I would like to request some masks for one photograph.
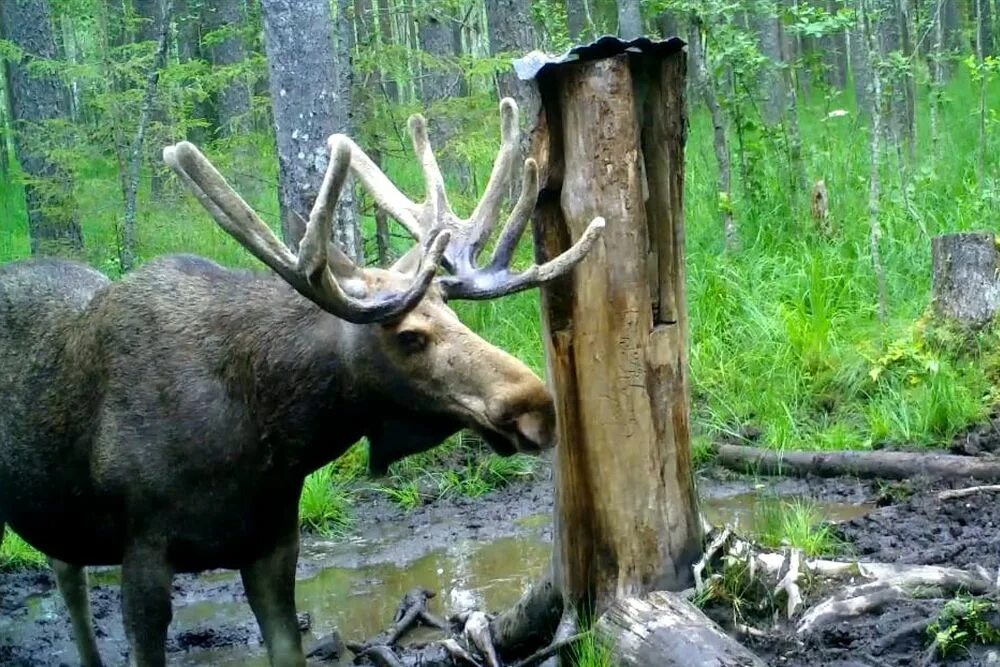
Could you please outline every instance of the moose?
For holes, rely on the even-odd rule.
[[[509,98],[500,102],[501,145],[481,199],[467,220],[453,213],[421,114],[411,116],[408,126],[425,181],[425,200],[418,204],[402,193],[350,138],[337,134],[328,138],[329,162],[297,253],[285,246],[195,146],[185,141],[165,148],[162,157],[214,220],[271,271],[233,270],[189,254],[154,259],[115,282],[83,264],[55,259],[31,259],[0,266],[0,538],[6,524],[47,557],[68,610],[78,651],[84,667],[101,666],[88,597],[86,566],[121,565],[121,603],[131,666],[165,666],[165,642],[172,617],[171,586],[173,574],[219,568],[238,569],[273,667],[305,666],[294,599],[294,576],[299,547],[298,503],[305,478],[366,437],[373,474],[383,473],[396,460],[434,447],[464,428],[474,430],[497,454],[536,453],[555,446],[554,402],[544,383],[522,362],[485,341],[464,325],[446,303],[450,299],[492,299],[540,285],[572,271],[598,241],[605,221],[598,217],[566,252],[516,273],[509,265],[538,197],[538,165],[530,158],[524,161],[521,192],[497,238],[491,258],[480,265],[479,257],[494,230],[517,154],[518,106]],[[331,241],[333,211],[349,172],[417,243],[388,269],[359,267]]]

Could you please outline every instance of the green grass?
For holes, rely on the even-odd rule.
[[[332,536],[345,533],[352,526],[351,496],[341,477],[335,476],[334,464],[329,464],[313,473],[306,478],[301,497],[299,513],[301,522],[304,528],[325,536]]]
[[[572,667],[616,667],[617,663],[614,658],[613,644],[592,630],[584,635],[580,640],[573,644],[569,652]]]
[[[889,318],[878,322],[875,281],[868,252],[867,176],[868,164],[867,128],[848,95],[832,103],[851,111],[846,117],[826,118],[826,101],[803,99],[800,112],[806,180],[824,179],[830,192],[834,236],[828,240],[815,233],[805,199],[790,204],[788,173],[779,148],[760,136],[749,143],[749,183],[739,179],[739,160],[733,160],[737,185],[732,197],[741,243],[738,253],[724,254],[717,214],[716,170],[709,119],[699,105],[692,106],[685,175],[686,266],[695,458],[707,462],[714,440],[757,432],[757,445],[775,449],[862,449],[885,443],[941,446],[967,425],[981,419],[996,399],[1000,368],[1000,344],[994,331],[969,339],[940,334],[924,321],[930,288],[930,234],[988,228],[1000,217],[1000,151],[987,151],[987,186],[980,191],[975,180],[976,92],[960,68],[947,91],[948,102],[942,110],[940,160],[930,154],[925,90],[918,97],[919,136],[915,162],[901,181],[894,154],[888,155],[882,167],[881,250],[887,274]],[[164,253],[187,252],[209,256],[225,265],[261,267],[219,228],[190,196],[174,184],[154,203],[145,178],[139,194],[138,237],[140,262]],[[396,463],[382,490],[408,508],[442,492],[476,496],[522,473],[479,455],[456,467],[456,453],[463,446],[457,437],[440,449]],[[537,291],[530,291],[496,301],[454,303],[457,313],[479,334],[544,373]],[[115,228],[123,208],[114,165],[93,159],[74,170],[88,263],[115,272]],[[211,146],[205,151],[227,176],[236,173],[245,181],[247,200],[277,230],[276,163],[272,141],[266,136],[247,135],[257,158],[253,164],[235,164],[232,151]],[[364,446],[353,450],[350,470],[338,466],[311,479],[302,517],[308,527],[324,530],[343,525],[337,517],[348,511],[342,489],[363,470]],[[0,261],[24,257],[29,251],[21,186],[0,181]],[[423,187],[419,166],[403,152],[387,151],[387,170],[404,192],[420,199]],[[476,122],[481,144],[473,181],[480,190],[490,170],[490,142],[496,142],[496,128]],[[452,202],[459,215],[471,211],[476,193],[453,193]],[[519,247],[517,266],[531,261],[530,240]],[[397,253],[409,246],[405,239],[393,239]],[[1000,99],[1000,83],[994,83],[989,100]],[[370,235],[374,221],[364,217],[363,227]]]
[[[821,508],[815,503],[806,499],[794,499],[790,501],[764,497],[755,505],[753,522],[756,541],[763,546],[774,548],[785,546],[801,549],[804,555],[812,557],[832,554],[839,550],[841,545],[831,525],[825,521]]]
[[[8,528],[5,533],[2,545],[0,545],[0,571],[43,567],[47,565],[47,560],[42,554],[26,543],[23,539]]]

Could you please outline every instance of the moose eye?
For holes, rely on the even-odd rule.
[[[397,341],[404,352],[409,353],[416,353],[426,349],[428,342],[428,337],[423,333],[418,331],[408,330],[397,333]]]

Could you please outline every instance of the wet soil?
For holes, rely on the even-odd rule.
[[[884,505],[866,515],[838,524],[837,529],[851,555],[863,561],[934,565],[968,568],[978,565],[995,574],[1000,566],[1000,492],[981,492],[964,498],[941,500],[936,496],[946,485],[925,486],[909,490],[909,498],[882,497],[876,500]],[[891,603],[877,612],[827,626],[803,642],[790,627],[782,626],[765,638],[739,637],[769,663],[792,666],[825,665],[845,667],[878,666],[941,665],[968,667],[1000,664],[1000,646],[973,647],[967,652],[944,660],[927,656],[928,640],[926,626],[945,605],[945,599],[916,599]],[[816,590],[807,596],[806,606],[817,602],[830,591]],[[725,625],[733,626],[722,612],[712,616]],[[1000,623],[995,613],[992,622]]]
[[[539,475],[476,499],[448,497],[407,512],[379,494],[360,494],[355,501],[356,524],[347,537],[333,541],[305,535],[298,570],[298,607],[311,621],[304,643],[309,646],[335,629],[347,640],[360,640],[384,630],[402,594],[418,584],[439,592],[430,607],[440,616],[471,607],[498,610],[507,607],[530,585],[548,559],[551,548],[551,470],[545,465]],[[994,570],[1000,565],[1000,493],[941,503],[929,487],[891,487],[850,479],[754,479],[711,469],[698,474],[703,508],[712,522],[753,522],[753,504],[760,495],[810,497],[820,502],[830,520],[835,520],[850,549],[865,559],[957,565],[977,563]],[[174,616],[168,639],[169,665],[266,666],[260,637],[237,574],[228,570],[175,577]],[[922,632],[903,633],[886,645],[883,638],[931,615],[942,601],[899,603],[876,616],[832,628],[806,645],[780,629],[768,640],[741,638],[772,665],[919,665],[926,643]],[[53,667],[77,664],[65,613],[50,573],[46,571],[0,573],[0,665],[15,667]],[[126,648],[121,623],[117,568],[107,568],[92,573],[92,599],[100,646],[108,665],[125,664]],[[949,665],[988,665],[986,651]]]

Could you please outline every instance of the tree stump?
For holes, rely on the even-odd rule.
[[[727,634],[722,629],[691,603],[672,593],[657,591],[640,598],[627,598],[617,601],[598,621],[597,630],[602,636],[610,640],[619,666],[628,667],[767,667],[765,663]]]
[[[932,241],[933,285],[933,305],[936,316],[967,326],[979,327],[991,322],[1000,307],[1000,281],[997,274],[1000,258],[995,235],[989,232],[964,232],[937,236]]]
[[[686,314],[683,259],[683,194],[686,111],[684,99],[686,57],[679,40],[657,43],[639,39],[626,45],[610,37],[581,49],[576,60],[550,63],[537,74],[544,112],[536,132],[533,152],[541,171],[541,190],[535,216],[537,260],[542,263],[570,246],[596,215],[606,218],[607,226],[591,257],[566,278],[541,289],[542,319],[549,379],[555,397],[559,443],[556,452],[555,580],[569,607],[584,616],[600,614],[618,598],[643,594],[651,590],[681,590],[691,584],[691,566],[701,555],[701,532],[690,457]]]

